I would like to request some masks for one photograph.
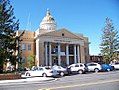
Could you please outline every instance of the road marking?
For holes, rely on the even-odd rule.
[[[48,90],[59,89],[66,88],[77,87],[78,86],[79,87],[92,85],[102,84],[106,83],[117,82],[119,81],[119,79],[115,79],[117,80],[113,80],[103,81],[99,81],[90,83],[80,84],[71,85],[67,86],[69,85],[65,86],[61,86],[57,87],[49,88],[37,89],[40,90]]]
[[[37,89],[40,90],[52,90],[50,89]]]

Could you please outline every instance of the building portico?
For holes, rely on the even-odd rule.
[[[41,63],[44,65],[49,66],[49,65],[51,66],[56,64],[57,65],[62,65],[66,66],[74,63],[78,63],[83,61],[84,63],[84,60],[82,60],[81,53],[81,52],[85,52],[81,50],[85,50],[83,49],[79,48],[84,46],[84,44],[83,40],[74,39],[70,38],[69,39],[61,36],[60,38],[56,36],[52,37],[54,36],[50,37],[49,37],[47,32],[47,35],[45,34],[46,35],[44,38],[44,35],[40,36],[39,43],[42,43],[43,46],[41,47],[44,47],[44,51],[39,51],[39,49],[35,49],[37,50],[35,51],[40,53],[37,55],[42,55],[40,54],[44,52],[44,54],[43,58],[42,56],[40,59],[42,59],[42,61],[44,56],[44,61],[44,62]],[[63,33],[67,32],[67,30],[61,29],[63,30],[59,30]],[[60,34],[59,32],[58,36]]]
[[[68,65],[72,64],[73,63],[79,63],[80,61],[80,55],[79,50],[80,52],[79,47],[81,45],[72,44],[68,44],[56,43],[46,42],[44,43],[45,47],[45,64],[46,66],[49,65],[51,66],[55,64],[58,65],[63,65],[63,64],[67,66]]]

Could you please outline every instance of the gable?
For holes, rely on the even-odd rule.
[[[61,37],[68,38],[79,39],[83,40],[83,37],[78,35],[74,34],[71,32],[65,29],[61,29],[59,30],[50,32],[40,35],[43,36],[48,36]]]

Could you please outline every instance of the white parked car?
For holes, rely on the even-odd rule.
[[[85,73],[87,70],[87,68],[85,64],[81,63],[75,63],[77,64],[72,64],[69,66],[68,67],[68,71],[69,73],[78,72],[80,74]]]
[[[119,69],[119,61],[118,63],[115,63],[109,64],[115,68],[113,69]]]
[[[101,69],[102,69],[100,64],[96,63],[89,63],[87,64],[88,70],[88,71],[92,71],[97,72],[101,71]]]
[[[25,72],[25,76],[44,76],[42,77],[51,76],[57,76],[59,73],[57,71],[50,69],[52,68],[46,67],[36,67],[38,68],[33,70],[27,71]]]
[[[52,67],[52,69],[57,71],[58,72],[60,76],[64,76],[64,75],[68,74],[67,69],[62,67],[63,66],[59,66],[55,65]]]

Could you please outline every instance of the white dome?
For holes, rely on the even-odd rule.
[[[53,32],[56,28],[56,23],[54,19],[49,10],[47,10],[46,15],[43,19],[41,23],[40,24],[40,29],[45,30],[52,31],[53,29]]]

